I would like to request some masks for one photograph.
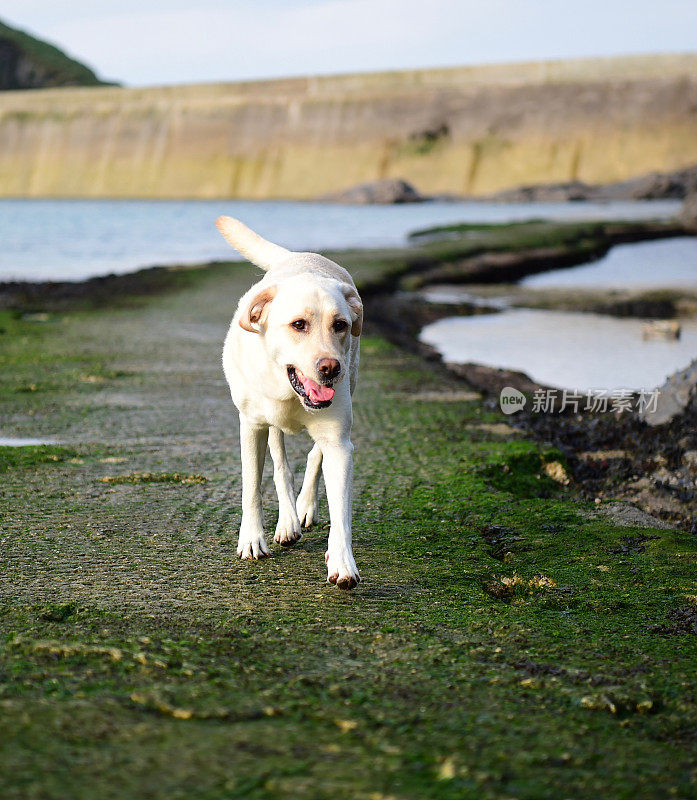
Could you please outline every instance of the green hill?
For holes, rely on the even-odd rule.
[[[104,84],[89,67],[71,58],[58,48],[48,43],[0,22],[0,90],[27,89],[67,86],[95,86]]]

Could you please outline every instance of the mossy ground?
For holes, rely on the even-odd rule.
[[[695,537],[680,531],[618,528],[543,475],[543,462],[559,455],[501,431],[499,413],[461,392],[454,378],[375,337],[365,337],[354,425],[356,452],[355,552],[364,582],[349,594],[325,583],[326,503],[319,524],[294,548],[257,563],[234,558],[241,486],[236,420],[219,365],[221,345],[236,299],[253,278],[253,270],[233,265],[200,272],[180,290],[119,307],[55,313],[39,319],[5,314],[0,342],[2,424],[6,435],[55,437],[71,452],[58,460],[28,457],[8,464],[1,477],[0,648],[0,796],[7,798],[311,798],[345,794],[367,798],[656,798],[697,796],[696,636],[670,634],[668,613],[697,603]],[[301,437],[290,441],[290,460],[299,477],[308,443]],[[273,488],[268,469],[264,484],[267,531],[275,524]],[[130,481],[134,474],[202,476],[206,481]]]

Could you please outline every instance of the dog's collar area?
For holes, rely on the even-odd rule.
[[[305,406],[310,409],[320,409],[325,408],[331,405],[332,399],[317,400],[313,399],[308,395],[295,367],[288,365],[287,370],[289,381],[293,389],[301,398]],[[322,389],[331,389],[333,394],[332,382],[321,384]],[[318,388],[321,385],[317,384]]]

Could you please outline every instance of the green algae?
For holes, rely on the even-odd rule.
[[[252,269],[214,269],[175,291],[151,296],[134,306],[76,310],[67,323],[17,323],[2,364],[7,380],[35,382],[50,362],[58,389],[1,396],[4,419],[25,431],[26,418],[49,419],[56,433],[80,431],[82,463],[14,464],[0,483],[3,559],[0,563],[0,789],[4,798],[272,798],[322,798],[348,791],[360,798],[654,798],[695,796],[697,637],[671,629],[676,611],[696,605],[697,540],[682,530],[619,528],[546,474],[544,466],[561,459],[558,452],[515,437],[488,434],[486,425],[502,419],[475,398],[440,402],[415,398],[415,388],[458,389],[457,379],[374,336],[364,338],[361,377],[355,403],[356,484],[354,545],[363,583],[349,594],[323,582],[328,513],[322,500],[320,522],[294,547],[257,564],[235,560],[234,545],[240,498],[238,442],[230,402],[219,367],[219,350],[236,298],[253,279]],[[102,486],[105,451],[128,460],[128,473],[206,475],[208,481],[181,487],[164,481]],[[291,440],[288,451],[296,477],[301,474],[307,443]],[[73,379],[96,365],[119,376],[95,384]],[[276,524],[269,469],[264,490],[267,532]],[[626,537],[646,536],[640,548],[626,547]]]
[[[196,484],[205,483],[207,479],[203,476],[199,474],[183,474],[176,472],[153,473],[149,472],[142,473],[138,472],[126,474],[106,476],[99,479],[101,483],[116,484],[144,484],[161,483],[184,484]]]
[[[74,450],[54,445],[31,445],[18,447],[12,446],[0,446],[0,472],[11,469],[28,469],[47,464],[55,464],[77,456]]]

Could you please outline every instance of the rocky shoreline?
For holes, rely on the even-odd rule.
[[[675,199],[682,200],[697,191],[697,165],[680,170],[666,173],[654,172],[623,181],[606,184],[588,184],[581,181],[575,181],[553,184],[539,184],[524,186],[488,195],[485,199],[501,202],[571,202],[598,201]]]
[[[384,337],[430,361],[441,363],[444,370],[456,375],[482,394],[488,409],[498,410],[500,394],[504,388],[513,387],[527,396],[526,407],[507,419],[508,423],[546,445],[557,447],[564,455],[569,477],[582,496],[600,503],[619,500],[631,503],[661,520],[697,533],[697,362],[660,388],[663,398],[674,406],[673,412],[665,422],[653,425],[633,413],[595,412],[570,408],[560,412],[562,392],[534,381],[524,373],[472,363],[462,364],[445,362],[434,348],[418,339],[418,334],[425,325],[447,316],[465,316],[484,313],[496,313],[497,308],[471,304],[424,304],[412,296],[376,295],[368,299],[366,313],[370,327]],[[532,410],[534,395],[539,392],[550,392],[556,397],[555,410],[546,412]]]
[[[418,340],[422,327],[446,316],[497,313],[496,294],[505,293],[513,306],[589,311],[620,316],[636,316],[663,319],[697,315],[697,293],[624,291],[613,293],[545,292],[525,290],[510,283],[525,275],[599,258],[617,243],[684,235],[690,231],[680,220],[664,222],[626,223],[523,223],[493,226],[453,226],[417,233],[410,248],[333,254],[340,262],[348,257],[364,298],[367,327],[432,362],[442,361],[437,351]],[[697,516],[697,395],[690,387],[685,404],[672,419],[654,427],[631,415],[582,413],[541,414],[523,410],[507,421],[542,442],[554,444],[565,455],[569,475],[582,495],[604,501],[615,499],[627,500],[668,522],[692,530]],[[118,304],[137,305],[143,297],[185,287],[204,273],[229,272],[229,263],[187,267],[156,267],[125,275],[111,275],[77,283],[8,283],[0,286],[0,307],[21,315]],[[473,364],[447,364],[443,367],[482,393],[489,408],[497,409],[499,392],[508,385],[530,396],[542,387],[524,374]],[[443,304],[424,301],[422,287],[441,282],[467,284],[472,300]]]
[[[354,544],[363,581],[349,596],[327,583],[324,556],[330,522],[322,495],[319,522],[290,550],[270,542],[273,557],[257,562],[236,559],[242,481],[238,422],[220,366],[220,350],[234,305],[259,275],[250,263],[154,274],[187,277],[189,284],[162,282],[159,295],[120,294],[118,304],[44,314],[0,311],[0,401],[5,436],[53,439],[52,446],[0,446],[2,697],[0,794],[3,798],[142,797],[145,786],[157,800],[192,794],[202,798],[328,797],[349,790],[359,798],[393,795],[402,798],[541,798],[615,796],[618,788],[641,799],[669,793],[688,797],[696,751],[697,702],[691,690],[697,661],[697,619],[693,588],[697,540],[624,504],[622,518],[600,513],[565,481],[561,453],[516,433],[482,397],[440,367],[366,332],[355,405]],[[359,284],[398,267],[397,255],[344,254]],[[310,443],[302,436],[286,439],[291,474],[299,487]],[[273,533],[278,507],[269,463],[261,486],[265,529]]]
[[[445,194],[433,195],[422,194],[415,186],[400,178],[387,178],[362,184],[321,196],[318,201],[365,205],[441,201],[450,202],[473,201],[517,203],[598,202],[673,199],[683,200],[697,191],[697,164],[683,169],[665,173],[653,172],[627,180],[605,184],[589,184],[579,180],[555,183],[525,185],[481,196]]]
[[[566,459],[567,475],[582,495],[601,504],[617,500],[630,503],[669,524],[697,533],[697,361],[660,387],[662,407],[670,411],[646,420],[632,413],[565,410],[545,412],[532,410],[534,393],[550,391],[524,373],[476,364],[444,363],[436,349],[419,340],[419,334],[425,325],[446,317],[496,313],[502,309],[496,298],[506,295],[506,306],[600,313],[614,316],[659,319],[697,318],[697,292],[670,290],[595,292],[523,289],[505,280],[493,284],[491,267],[495,253],[485,253],[474,259],[420,271],[400,282],[412,290],[369,295],[366,306],[368,319],[383,336],[431,361],[442,362],[444,368],[483,394],[487,407],[498,411],[500,392],[510,386],[527,396],[526,407],[507,419],[509,423],[542,443],[558,447]],[[453,303],[426,302],[420,288],[444,280],[461,285],[466,283],[470,300]],[[515,279],[531,265],[520,250],[510,257],[517,270],[507,273]],[[560,400],[562,391],[551,390]]]

